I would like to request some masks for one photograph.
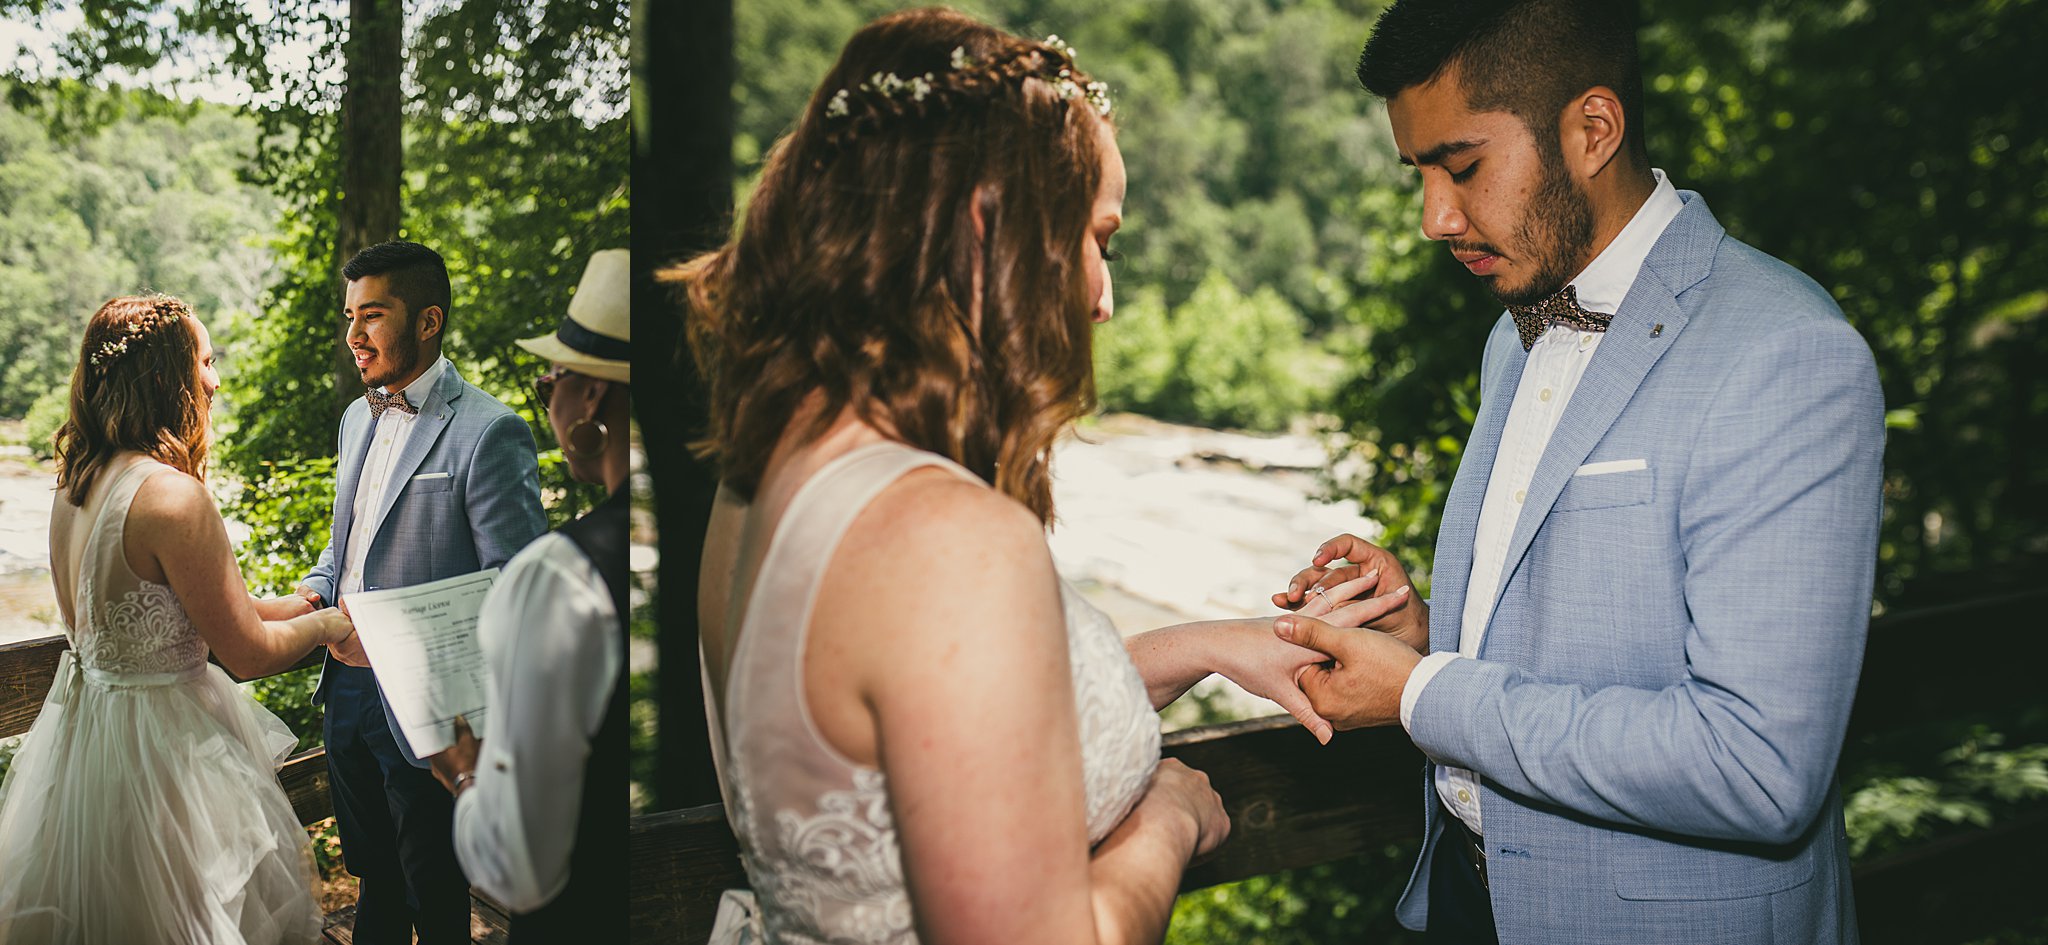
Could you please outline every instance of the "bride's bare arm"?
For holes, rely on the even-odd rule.
[[[283,671],[315,645],[339,641],[353,631],[347,618],[331,608],[284,620],[264,620],[235,563],[222,520],[203,484],[185,474],[161,472],[151,476],[137,492],[129,513],[125,551],[129,564],[140,578],[169,584],[191,621],[225,668],[242,679]]]
[[[1156,708],[1169,704],[1211,673],[1223,674],[1248,691],[1278,703],[1324,744],[1329,741],[1334,728],[1314,711],[1298,684],[1303,669],[1328,660],[1328,655],[1278,639],[1273,632],[1273,617],[1263,617],[1193,622],[1166,627],[1129,637],[1125,646],[1145,683]],[[1338,622],[1347,628],[1375,618],[1391,607],[1398,606],[1399,598],[1384,597],[1353,603],[1352,598],[1374,588],[1375,577],[1364,577],[1338,585],[1326,596],[1301,604],[1298,612]],[[1339,606],[1349,608],[1332,616]]]
[[[1014,502],[943,473],[908,475],[866,508],[841,543],[822,582],[805,662],[806,692],[826,738],[856,761],[877,762],[885,775],[920,939],[948,943],[1116,943],[1159,941],[1188,858],[1219,843],[1229,826],[1204,776],[1165,761],[1140,805],[1090,857],[1079,735],[1057,579],[1038,522]]]

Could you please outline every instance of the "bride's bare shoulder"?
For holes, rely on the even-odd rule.
[[[907,641],[920,624],[939,626],[972,614],[984,622],[1020,619],[1028,623],[1057,622],[1057,575],[1039,522],[1025,507],[990,488],[941,469],[931,468],[911,472],[889,486],[858,515],[835,550],[822,581],[817,604],[820,623],[843,624],[862,638]],[[908,612],[930,620],[905,621]]]
[[[133,573],[147,581],[167,581],[163,563],[172,555],[198,554],[215,535],[224,535],[224,524],[209,492],[201,481],[175,468],[163,467],[143,473],[145,480],[138,486],[129,508],[125,531],[124,552]]]
[[[916,559],[941,558],[971,565],[973,548],[1003,555],[1047,555],[1042,525],[1022,504],[983,484],[938,467],[926,467],[908,473],[885,488],[855,520],[843,540],[840,554],[875,555]]]
[[[129,511],[131,524],[141,518],[175,521],[218,514],[211,496],[201,481],[177,469],[165,466],[142,474],[146,477],[137,489]]]

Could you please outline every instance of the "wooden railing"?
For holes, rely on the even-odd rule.
[[[59,657],[69,645],[63,636],[54,636],[0,646],[0,738],[20,734],[30,729],[53,682]],[[314,748],[291,756],[277,766],[277,775],[301,825],[312,825],[333,815],[324,748]],[[477,890],[472,891],[472,929],[477,943],[496,943],[505,941],[509,920],[505,909]],[[350,945],[353,905],[328,916],[327,939],[339,945]],[[321,664],[325,650],[316,648],[299,661],[271,676]],[[237,681],[249,681],[230,673]]]
[[[33,723],[52,684],[58,658],[69,645],[61,635],[0,646],[0,738],[26,732]],[[324,749],[317,748],[294,755],[277,767],[278,776],[302,824],[312,824],[333,815],[328,786]],[[324,650],[317,649],[276,675],[319,664]]]
[[[1182,891],[1340,859],[1418,837],[1422,814],[1421,757],[1398,728],[1345,733],[1321,747],[1288,717],[1277,717],[1176,732],[1167,736],[1165,753],[1209,774],[1233,821],[1232,836],[1213,858],[1186,872]],[[2033,591],[1875,619],[1849,730],[1850,743],[1919,721],[2040,702],[2039,668],[2048,660],[2048,635],[2040,632],[2048,591]],[[2048,840],[2048,810],[1860,864],[1855,869],[1855,898],[1863,942],[1927,945],[1961,942],[2044,914],[2034,853]],[[722,890],[747,886],[733,837],[718,805],[635,816],[630,832],[632,942],[705,942]]]
[[[1397,728],[1345,733],[1323,748],[1287,717],[1276,717],[1176,732],[1166,737],[1166,753],[1208,773],[1233,819],[1232,837],[1213,857],[1185,874],[1184,890],[1333,861],[1417,836],[1421,814],[1420,756]],[[1851,743],[1926,719],[2040,703],[2039,667],[2048,663],[2048,634],[2040,633],[2048,589],[1883,617],[1873,622],[1849,734]],[[2034,853],[2048,842],[2048,810],[1962,834],[1856,866],[1856,904],[1865,943],[1957,943],[2041,915]],[[746,885],[732,834],[718,805],[634,816],[630,832],[632,941],[698,943],[706,939],[721,891]],[[39,711],[65,642],[55,637],[0,646],[0,738],[26,731]],[[277,771],[302,824],[331,816],[324,752],[318,748],[287,759]],[[484,902],[478,915],[503,921]]]

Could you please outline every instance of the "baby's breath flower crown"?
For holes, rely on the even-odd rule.
[[[854,87],[838,89],[822,107],[830,142],[836,146],[892,120],[907,116],[922,116],[979,92],[982,98],[995,89],[1033,77],[1047,83],[1061,101],[1083,101],[1099,115],[1107,118],[1113,108],[1106,83],[1088,79],[1074,69],[1074,48],[1055,34],[1042,42],[987,63],[956,46],[950,53],[948,69],[904,76],[891,72],[874,72]]]
[[[167,295],[155,295],[150,298],[151,308],[118,330],[115,337],[104,340],[90,351],[87,362],[94,367],[104,367],[126,354],[131,344],[145,338],[191,314],[189,306],[181,300]]]

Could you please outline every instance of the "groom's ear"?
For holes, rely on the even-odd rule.
[[[1607,169],[1621,152],[1628,131],[1625,112],[1615,91],[1604,85],[1590,88],[1568,104],[1561,118],[1561,148],[1565,158],[1583,178],[1592,178]]]
[[[414,323],[421,341],[437,338],[441,335],[445,325],[445,311],[440,305],[431,305],[421,310]]]

